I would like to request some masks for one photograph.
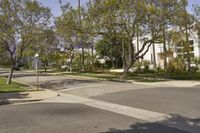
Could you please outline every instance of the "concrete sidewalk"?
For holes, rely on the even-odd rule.
[[[197,87],[199,86],[200,88],[200,81],[186,80],[174,80],[159,82],[148,83],[146,82],[137,82],[133,80],[127,80],[130,82],[134,84],[150,85],[160,87]]]
[[[47,99],[51,97],[54,97],[58,95],[58,93],[54,91],[48,90],[43,90],[39,91],[31,91],[23,92],[7,93],[1,93],[0,96],[0,105],[11,104],[17,103],[30,102],[39,101]]]

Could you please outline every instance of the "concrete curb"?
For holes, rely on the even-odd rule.
[[[49,75],[62,76],[79,77],[77,78],[81,78],[90,79],[101,81],[115,82],[128,83],[142,85],[146,85],[157,86],[159,86],[154,83],[140,82],[138,82],[134,80],[129,80],[115,79],[111,79],[97,78],[84,76],[72,75],[67,75],[62,73],[58,73],[54,74],[48,73]]]
[[[41,91],[32,91],[32,95],[30,90],[30,92],[26,91],[28,92],[22,92],[22,94],[25,93],[29,93],[30,97],[24,98],[10,98],[10,100],[8,96],[8,98],[4,98],[0,99],[0,106],[3,105],[11,104],[22,103],[36,102],[45,100],[52,97],[58,96],[59,92],[51,91],[48,90],[48,89],[44,89],[46,90]],[[41,95],[42,94],[40,92],[41,92],[45,93],[43,94],[42,95],[47,95],[45,96],[39,96],[38,95]],[[33,96],[36,95],[37,95],[37,96]],[[46,94],[45,92],[46,91]]]
[[[32,99],[31,97],[29,98],[22,98],[16,99],[18,98],[14,99],[16,98],[12,99],[13,98],[9,99],[9,97],[7,98],[3,98],[1,99],[0,97],[0,106],[3,105],[13,104],[22,103],[36,102],[48,99],[48,98],[53,97],[57,95],[57,92],[55,92],[55,94],[52,95],[51,93],[50,96],[45,97],[41,97],[40,99],[40,97],[36,98],[35,99],[33,95]],[[31,90],[28,90],[24,92],[20,92],[23,94],[24,93],[29,93],[31,96],[31,93],[39,93],[37,94],[45,92],[43,93],[45,93],[46,90],[47,94],[44,94],[45,95],[49,95],[48,92],[50,91],[53,92],[55,91],[53,91],[46,89],[40,88],[40,90],[39,90],[34,89],[34,88],[37,88],[35,87],[26,83],[21,82],[16,80],[12,80],[15,82],[29,86],[32,88]],[[10,93],[14,93],[16,92],[12,92]]]
[[[13,99],[9,100],[0,100],[0,106],[5,105],[11,104],[22,103],[34,102],[39,101],[46,100],[44,99]]]

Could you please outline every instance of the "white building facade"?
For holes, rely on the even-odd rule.
[[[163,44],[161,43],[155,43],[150,46],[149,50],[144,56],[142,60],[147,60],[152,64],[154,64],[155,63],[158,68],[159,65],[162,69],[164,66],[164,57]],[[174,58],[175,58],[179,56],[185,56],[183,55],[187,53],[185,53],[180,49],[183,49],[183,45],[179,44],[174,44],[170,41],[166,41],[166,46],[167,52],[166,54],[167,58],[167,62],[168,62]],[[190,34],[189,41],[190,47],[190,51],[191,57],[198,58],[200,58],[200,37],[198,37],[197,33],[193,32],[194,33]],[[133,42],[137,53],[137,47],[141,48],[143,43],[142,38],[143,37],[139,37],[139,41],[138,42],[140,44],[137,44],[137,39],[136,38]],[[155,59],[154,56],[154,49],[155,51]],[[149,36],[146,36],[144,37],[149,38]],[[146,48],[147,50],[147,47]]]

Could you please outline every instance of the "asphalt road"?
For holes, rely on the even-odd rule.
[[[200,89],[199,87],[183,88],[167,87],[169,88],[161,87],[155,87],[153,88],[124,91],[106,94],[98,96],[91,97],[91,98],[100,100],[108,102],[115,103],[128,106],[140,108],[157,112],[168,114],[180,115],[191,118],[200,118]]]
[[[40,86],[45,88],[60,92],[61,96],[59,100],[55,100],[58,98],[52,98],[49,103],[45,102],[25,104],[21,105],[12,105],[0,106],[0,133],[80,133],[158,133],[200,133],[200,88],[199,86],[186,88],[170,87],[136,84],[112,82],[98,81],[87,78],[68,76],[63,76],[41,75],[40,78]],[[172,116],[171,117],[159,122],[155,122],[145,121],[146,114],[143,119],[135,119],[139,117],[143,118],[140,113],[149,111],[153,111],[147,115],[151,116],[151,113],[156,114],[160,113]],[[34,73],[20,72],[15,72],[14,79],[23,82],[33,85],[35,85],[35,77]],[[64,94],[86,98],[86,102],[84,103],[68,102],[71,100],[66,98],[61,95]],[[126,115],[123,111],[128,107],[132,112],[127,112]],[[6,72],[0,72],[0,75],[6,75]],[[92,101],[87,101],[88,99],[97,100],[96,102]]]
[[[16,105],[0,106],[0,133],[189,133],[184,131],[157,123],[147,123],[143,121],[125,116],[110,112],[94,108],[79,104],[74,104],[46,103],[36,103],[34,104]]]

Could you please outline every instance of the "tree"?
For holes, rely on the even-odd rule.
[[[117,66],[117,61],[118,63],[121,58],[121,48],[120,44],[121,45],[119,42],[121,41],[117,40],[117,38],[112,38],[112,42],[109,40],[105,38],[102,38],[102,39],[98,41],[95,48],[98,55],[100,55],[101,58],[103,58],[107,57],[111,60],[112,64],[112,68],[118,67]]]
[[[170,49],[167,49],[167,42],[170,38],[169,37],[169,30],[173,25],[173,20],[176,16],[178,8],[179,10],[178,4],[179,6],[179,2],[176,0],[157,0],[159,1],[150,0],[149,3],[151,5],[155,6],[158,15],[160,20],[160,26],[162,30],[162,38],[164,58],[164,69],[168,68],[167,67],[167,58],[168,54],[167,54]],[[154,45],[153,43],[153,51],[155,51],[154,48],[155,43]],[[155,52],[154,55],[154,61],[155,59]],[[155,67],[155,64],[154,65]]]
[[[167,45],[166,47],[167,43],[166,45],[167,41],[167,30],[165,29],[170,29],[168,28],[172,25],[172,21],[170,20],[172,20],[174,15],[175,15],[177,7],[176,4],[177,6],[177,1],[175,0],[160,0],[158,3],[160,7],[160,8],[161,24],[163,32],[162,34],[163,38],[163,44],[164,60],[164,69],[168,68],[167,67]]]
[[[2,67],[5,60],[5,58],[8,58],[4,55],[6,55],[6,53],[5,49],[2,48],[0,44],[0,66]]]
[[[20,39],[19,34],[21,23],[20,17],[19,15],[21,7],[22,9],[22,4],[21,0],[2,0],[4,1],[0,1],[0,43],[1,47],[9,53],[10,57],[10,72],[7,80],[7,84],[10,84],[11,82],[12,77],[15,64],[15,53],[17,45]]]
[[[38,42],[41,32],[41,28],[48,28],[48,27],[50,24],[51,14],[50,9],[47,8],[42,6],[36,1],[23,0],[23,6],[20,13],[21,23],[20,32],[19,32],[21,40],[17,48],[17,61],[19,64],[22,60],[24,51],[28,50],[33,47],[30,45],[36,45],[37,41]]]
[[[195,27],[194,25],[195,31],[196,31],[198,36],[198,40],[199,54],[200,56],[200,5],[193,5],[194,12],[195,22]]]
[[[42,61],[45,72],[47,71],[47,67],[51,60],[52,55],[54,55],[54,51],[57,50],[57,40],[55,34],[55,32],[51,29],[42,29],[41,28],[42,32],[39,39],[38,38],[39,46],[38,53],[39,53],[41,61]]]
[[[183,57],[187,63],[187,69],[190,74],[191,66],[190,68],[191,60],[192,57],[190,53],[191,51],[191,47],[189,39],[190,35],[190,32],[192,28],[193,30],[194,21],[194,17],[190,14],[187,12],[186,8],[188,4],[187,0],[181,0],[179,6],[179,10],[177,12],[175,23],[179,28],[178,34],[181,34],[181,36],[180,36],[182,40],[183,52]]]
[[[0,44],[3,49],[7,51],[10,55],[10,65],[11,63],[10,69],[11,67],[10,73],[8,77],[7,84],[10,84],[12,78],[13,72],[16,62],[20,62],[23,56],[24,51],[27,51],[27,48],[34,48],[30,46],[32,46],[36,44],[40,34],[40,27],[44,28],[50,23],[49,21],[51,16],[50,14],[50,10],[39,5],[40,4],[36,1],[22,0],[2,0],[4,1],[0,1]]]
[[[72,64],[73,66],[73,61],[74,55],[76,51],[79,47],[79,39],[80,39],[78,35],[78,29],[79,25],[78,16],[78,10],[74,10],[68,3],[64,8],[63,6],[63,12],[61,16],[57,18],[55,22],[56,26],[56,30],[58,37],[59,35],[60,41],[60,46],[63,50],[61,51],[68,56],[70,61],[69,60],[69,65],[70,71],[71,73],[73,69]]]
[[[121,36],[119,36],[121,43],[121,47],[124,72],[123,77],[127,76],[129,70],[136,61],[144,56],[148,51],[152,43],[155,42],[161,41],[160,36],[162,30],[158,24],[158,22],[160,22],[158,14],[156,14],[156,10],[155,6],[150,6],[147,2],[143,1],[134,1],[128,0],[124,1],[112,0],[108,1],[104,0],[105,1],[96,2],[93,7],[91,14],[91,17],[95,23],[96,34],[105,36],[109,39],[112,34],[106,34],[109,33],[116,33]],[[140,49],[136,52],[133,42],[134,37],[136,37],[137,25],[139,22],[141,26],[141,30],[143,34],[146,34],[153,30],[154,32],[153,36],[144,38]]]

